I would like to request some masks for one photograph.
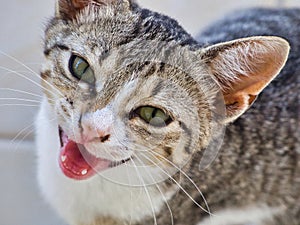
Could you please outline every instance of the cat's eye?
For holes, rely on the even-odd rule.
[[[171,123],[172,122],[172,118],[166,113],[162,110],[158,108],[150,106],[143,106],[134,111],[135,115],[139,116],[142,119],[147,123],[153,126],[158,127],[163,127]]]
[[[89,84],[93,84],[95,82],[95,78],[94,73],[88,62],[84,59],[83,58],[76,55],[72,55],[69,62],[69,69],[72,75],[73,76],[78,79],[78,80],[83,81]]]

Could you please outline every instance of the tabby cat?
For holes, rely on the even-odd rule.
[[[300,17],[300,9],[252,9],[236,13],[216,23],[194,39],[173,19],[140,7],[137,3],[127,0],[58,0],[56,13],[49,23],[45,32],[44,52],[46,61],[41,73],[43,87],[47,90],[37,119],[38,178],[43,195],[58,213],[69,225],[172,225],[300,225],[300,164],[299,125]]]

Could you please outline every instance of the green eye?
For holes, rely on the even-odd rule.
[[[136,110],[135,109],[135,114],[145,121],[147,123],[153,126],[158,127],[163,127],[167,125],[172,122],[172,120],[170,116],[161,110],[161,109],[149,106],[143,106],[145,107],[141,107]]]
[[[80,80],[90,84],[92,84],[95,82],[95,78],[94,73],[90,66],[86,60],[78,56],[74,55],[72,55],[69,62],[69,69],[72,75],[73,76]]]

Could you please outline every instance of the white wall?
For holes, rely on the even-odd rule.
[[[0,225],[47,225],[62,224],[40,198],[35,180],[35,162],[33,142],[33,129],[32,125],[39,101],[42,97],[20,94],[8,90],[8,88],[26,91],[40,96],[41,91],[37,85],[27,80],[29,78],[38,83],[38,73],[42,60],[42,31],[47,20],[54,10],[54,0],[25,0],[10,0],[5,3],[1,0],[0,15],[0,120],[0,185],[1,189],[0,196]],[[300,0],[288,0],[284,1],[276,0],[207,0],[140,0],[141,5],[157,10],[178,19],[183,26],[191,33],[195,34],[211,21],[231,10],[252,6],[300,6]],[[37,102],[28,102],[12,100],[6,101],[1,98],[25,98]],[[11,104],[30,104],[35,106],[5,106]]]

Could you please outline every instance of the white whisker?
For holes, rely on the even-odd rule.
[[[34,123],[32,123],[28,126],[27,126],[17,133],[17,135],[15,135],[15,137],[10,141],[10,145],[11,145],[21,136],[23,132],[27,131],[27,130],[32,128],[34,125]]]
[[[127,164],[127,162],[125,162],[126,168],[127,176],[129,180],[129,185],[132,185],[131,178],[130,180],[131,175],[130,177]],[[130,189],[130,200],[129,204],[132,204],[133,200],[133,189]],[[132,220],[132,213],[133,213],[131,210],[130,215],[129,225],[132,225],[133,221]],[[132,208],[134,207],[129,207]]]
[[[42,95],[40,95],[29,92],[21,90],[14,89],[10,88],[0,88],[0,91],[10,91],[18,93],[30,95],[36,97],[42,98]]]
[[[39,104],[35,105],[31,104],[17,104],[10,103],[6,104],[0,104],[0,107],[9,106],[15,106],[30,107],[39,107],[40,105]]]
[[[12,100],[19,101],[28,102],[37,103],[41,103],[41,101],[37,100],[28,99],[22,98],[0,98],[0,100]]]
[[[143,187],[146,193],[147,197],[149,200],[153,216],[154,221],[154,225],[157,225],[157,221],[155,212],[152,200],[149,192],[141,175],[137,168],[137,167],[135,163],[132,159],[130,159],[131,161],[134,165],[135,171],[136,169],[137,174],[143,185]]]
[[[0,69],[2,69],[10,72],[17,75],[22,78],[23,78],[28,81],[36,85],[42,89],[51,93],[54,95],[57,94],[47,89],[40,84],[33,80],[18,72],[2,66],[0,66]],[[62,96],[64,96],[58,91],[55,87],[55,92],[56,90],[58,94]],[[51,84],[50,85],[53,87]]]
[[[30,130],[32,131],[27,132],[27,134],[22,137],[18,142],[18,143],[15,144],[15,150],[19,148],[20,144],[31,134],[34,132],[34,129]]]
[[[182,170],[179,167],[169,160],[162,155],[151,150],[149,151],[147,151],[155,157],[154,154],[155,154],[161,157],[169,163],[189,180],[193,185],[201,196],[207,208],[207,210],[202,207],[199,203],[195,201],[191,195],[167,172],[159,166],[157,166],[163,173],[167,175],[170,179],[176,183],[176,184],[198,207],[211,216],[213,215],[210,211],[210,209],[206,200],[202,192],[201,191],[192,179]],[[143,154],[144,158],[145,157],[151,162],[155,164],[156,164],[155,162],[145,155]]]
[[[166,198],[158,184],[156,183],[154,178],[148,170],[146,170],[148,175],[150,176],[154,183],[154,184],[157,188],[162,196],[163,199],[170,213],[171,223],[171,225],[174,225],[174,220],[172,211],[167,199]],[[142,163],[143,163],[141,159],[135,154],[134,153],[135,158],[136,158]]]
[[[8,88],[0,88],[0,91],[5,91],[6,93],[13,92],[18,93],[25,94],[30,96],[39,98],[41,100],[43,97],[42,93],[41,95],[40,95],[25,91],[16,89]],[[49,98],[48,99],[49,101],[53,103],[57,102],[56,101],[55,99]]]
[[[34,75],[39,78],[41,78],[39,74],[38,74],[32,69],[14,57],[11,57],[13,56],[7,54],[0,50],[0,53],[12,60],[21,65],[29,71]],[[48,81],[44,80],[44,82],[48,84],[48,85],[52,87],[63,97],[64,95],[58,90],[50,83]],[[3,67],[4,69],[6,68],[4,67]],[[0,67],[1,69],[1,65]]]
[[[34,128],[35,122],[32,123],[24,128],[20,131],[18,133],[10,142],[10,146],[13,147],[13,144],[15,145],[15,149],[17,149],[20,144],[21,143],[23,142],[25,138],[26,138],[31,134],[34,132]],[[39,123],[51,122],[55,120],[55,118],[53,118],[48,121],[39,121]],[[28,130],[24,136],[19,140],[18,139],[19,139],[19,138],[22,134],[23,133]],[[15,142],[17,141],[18,140],[18,141],[18,143],[14,143]],[[29,129],[33,128],[32,129],[32,130]]]

